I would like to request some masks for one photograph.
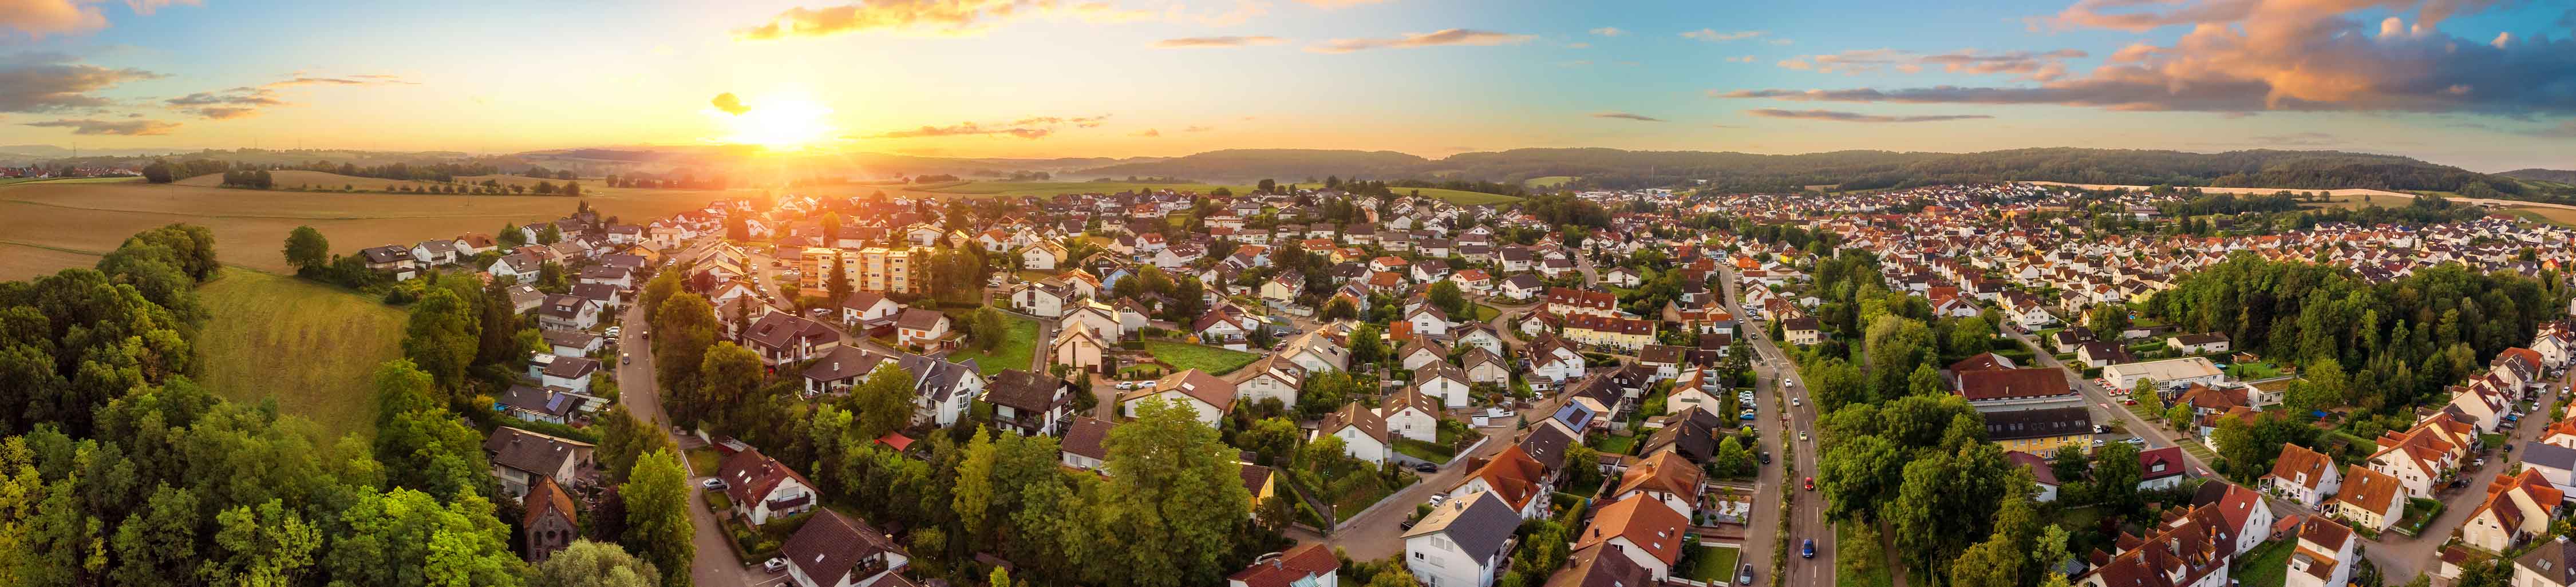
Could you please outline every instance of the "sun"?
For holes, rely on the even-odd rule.
[[[711,110],[709,115],[717,117],[731,134],[717,140],[721,142],[760,145],[771,150],[799,150],[833,138],[835,130],[827,120],[831,110],[808,98],[792,96],[770,96],[761,98],[746,98],[741,101],[748,109],[737,114]]]

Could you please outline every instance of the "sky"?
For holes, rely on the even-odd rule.
[[[0,0],[0,143],[108,148],[327,148],[501,152],[580,147],[756,143],[782,149],[1013,158],[1171,156],[1225,148],[1387,149],[1431,157],[1529,146],[1796,153],[1853,149],[1957,152],[2063,146],[2219,151],[2256,148],[2325,149],[2401,154],[2481,171],[2576,167],[2576,0],[1809,0],[1805,1],[1239,0],[891,0],[364,3],[207,0]]]

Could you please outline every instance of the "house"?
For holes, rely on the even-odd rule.
[[[1987,412],[1984,419],[1989,439],[2009,451],[2018,451],[2036,454],[2052,454],[2061,446],[2088,447],[2093,433],[2093,423],[2089,409],[2079,405],[2071,407],[2041,408]]]
[[[417,274],[417,261],[409,247],[398,245],[385,245],[362,249],[359,256],[365,261],[365,266],[369,270],[392,275],[396,280],[409,280]]]
[[[562,330],[587,330],[597,325],[601,311],[597,304],[581,297],[566,295],[552,295],[536,310],[539,328]]]
[[[1049,345],[1051,361],[1055,364],[1064,365],[1085,373],[1103,372],[1107,342],[1086,323],[1068,321]]]
[[[2576,450],[2560,446],[2540,443],[2526,443],[2519,453],[2520,462],[2526,470],[2536,472],[2554,486],[2564,488],[2576,485],[2571,483],[2571,472],[2576,472]]]
[[[2187,468],[2180,446],[2149,449],[2139,453],[2140,469],[2139,490],[2170,489],[2179,486],[2186,476]]]
[[[576,508],[566,491],[550,478],[538,477],[523,501],[526,510],[521,527],[525,556],[529,562],[542,562],[556,552],[568,547],[582,535],[576,519]]]
[[[2550,535],[2550,524],[2565,498],[2565,491],[2541,476],[2538,471],[2527,469],[2516,475],[2498,474],[2488,486],[2486,499],[2471,514],[2460,530],[2462,541],[2469,545],[2492,552],[2507,552],[2537,537]]]
[[[740,335],[744,347],[757,353],[765,364],[774,366],[808,360],[828,355],[833,349],[842,346],[842,332],[826,323],[783,312],[771,312],[754,320]]]
[[[909,554],[889,534],[830,509],[823,509],[803,525],[779,547],[780,557],[788,561],[788,578],[798,587],[908,587],[912,584],[898,574],[908,566]]]
[[[2056,501],[2062,483],[2056,476],[2050,458],[2030,453],[2015,451],[2005,453],[2007,458],[2031,473],[2036,491],[2033,499],[2041,503]]]
[[[2566,536],[2561,536],[2515,559],[2512,587],[2568,587],[2576,584],[2576,542],[2571,542]]]
[[[916,400],[914,419],[917,425],[953,426],[971,413],[971,401],[980,396],[987,383],[973,359],[963,363],[919,355],[903,355],[898,358],[903,369],[914,376],[914,393]]]
[[[2342,478],[2331,458],[2323,454],[2296,444],[2285,444],[2271,471],[2257,480],[2260,489],[2312,509],[2319,507],[2325,496],[2336,494],[2341,488]]]
[[[1071,414],[1071,399],[1076,391],[1073,385],[1050,374],[1016,369],[1007,369],[997,374],[984,391],[983,401],[994,407],[993,424],[996,429],[1013,431],[1026,435],[1055,435]]]
[[[1276,355],[1310,373],[1317,373],[1329,370],[1333,371],[1346,370],[1350,359],[1348,348],[1337,342],[1322,329],[1304,333],[1290,339]]]
[[[879,364],[896,358],[854,346],[837,346],[814,361],[801,374],[804,381],[803,394],[810,397],[831,393],[841,393],[856,385]]]
[[[1692,526],[1689,516],[1668,506],[1665,501],[1643,496],[1623,498],[1601,507],[1594,513],[1591,523],[1577,538],[1574,549],[1581,550],[1607,545],[1612,553],[1626,558],[1649,571],[1648,576],[1658,580],[1667,577],[1684,547],[1685,533]]]
[[[1470,347],[1461,357],[1462,368],[1471,383],[1501,386],[1508,384],[1512,368],[1501,356],[1482,347]]]
[[[2165,341],[2168,347],[2184,354],[2196,355],[2228,352],[2231,350],[2229,338],[2223,333],[2211,332],[2207,333],[2170,335]]]
[[[1796,317],[1781,321],[1783,336],[1788,343],[1804,346],[1814,345],[1821,341],[1820,321],[1811,317]]]
[[[799,514],[813,510],[821,497],[812,483],[785,465],[755,450],[742,450],[726,458],[719,467],[716,477],[726,484],[724,491],[732,503],[734,512],[755,526],[766,523],[770,520]]]
[[[508,427],[500,427],[488,435],[483,447],[492,466],[492,473],[501,481],[503,489],[511,495],[525,495],[539,478],[551,480],[558,484],[572,484],[591,467],[595,445]]]
[[[870,329],[893,323],[903,307],[878,292],[862,291],[853,291],[839,303],[841,322],[865,329]]]
[[[1340,563],[1332,547],[1320,542],[1308,542],[1281,553],[1267,554],[1258,557],[1247,567],[1228,576],[1226,587],[1339,587],[1337,574]]]
[[[1427,587],[1491,587],[1514,545],[1514,534],[1522,520],[1502,499],[1489,492],[1478,492],[1452,498],[1435,507],[1404,534],[1406,568]]]
[[[2276,516],[2266,499],[2259,491],[2231,483],[2214,481],[2200,486],[2192,502],[2196,508],[2215,508],[2229,535],[2235,536],[2237,552],[2244,552],[2253,549],[2271,538]]]
[[[951,320],[946,314],[937,311],[921,308],[911,308],[903,311],[897,320],[898,344],[909,347],[922,347],[931,346],[946,338],[950,334]]]
[[[2384,531],[2402,517],[2406,503],[2404,486],[2397,478],[2354,464],[2346,469],[2341,493],[2327,502],[2327,511],[2351,526],[2375,532]]]
[[[521,385],[512,385],[495,400],[496,408],[508,415],[526,421],[539,421],[560,424],[568,423],[571,416],[585,401],[569,394],[558,393],[551,390]]]
[[[1971,406],[1981,412],[2017,411],[2044,408],[2081,407],[2082,398],[2068,381],[2065,370],[2054,368],[2029,368],[2025,369],[1984,369],[1961,372],[1954,371],[1957,389],[1954,393],[1967,400]]]
[[[1402,319],[1412,324],[1413,330],[1416,334],[1438,337],[1447,337],[1451,322],[1446,313],[1431,304],[1425,304],[1414,309]]]
[[[1198,335],[1200,343],[1213,346],[1222,346],[1244,351],[1250,335],[1261,326],[1257,320],[1230,307],[1218,307],[1210,310],[1191,324],[1190,331]]]
[[[1422,393],[1417,389],[1407,389],[1388,398],[1380,408],[1380,412],[1386,422],[1390,434],[1417,442],[1434,443],[1438,442],[1438,427],[1443,418],[1443,407],[1437,400]]]
[[[2111,387],[2120,390],[2132,390],[2140,380],[2151,380],[2159,386],[2179,388],[2194,383],[2217,385],[2225,382],[2225,374],[2206,358],[2193,356],[2155,361],[2109,365],[2103,368],[2102,378],[2108,381]]]
[[[1069,260],[1069,251],[1062,245],[1048,240],[1024,249],[1021,254],[1022,268],[1033,270],[1055,270],[1059,264]]]
[[[1508,510],[1525,519],[1534,519],[1547,514],[1547,495],[1552,491],[1555,475],[1564,464],[1564,447],[1578,442],[1580,436],[1551,420],[1532,427],[1524,436],[1521,443],[1506,447],[1490,458],[1469,458],[1468,476],[1446,492],[1452,499],[1465,498],[1480,493],[1489,493],[1499,498]],[[1549,461],[1539,460],[1543,454]]]
[[[1699,466],[1673,451],[1663,451],[1639,460],[1624,471],[1612,496],[1616,499],[1631,499],[1637,497],[1645,497],[1662,502],[1673,511],[1687,517],[1697,512],[1700,497],[1705,490],[1706,474]]]
[[[1238,400],[1256,403],[1267,400],[1276,400],[1285,406],[1294,406],[1298,400],[1298,394],[1305,380],[1305,370],[1291,363],[1282,363],[1276,356],[1263,358],[1244,368],[1254,375],[1237,383]]]
[[[1540,335],[1527,349],[1530,366],[1529,377],[1533,386],[1545,389],[1583,376],[1587,368],[1587,360],[1576,347],[1553,335]],[[1541,381],[1547,383],[1543,387]]]
[[[2350,529],[2324,516],[2307,516],[2298,527],[2296,541],[2288,563],[2289,567],[2284,587],[2343,587],[2348,584],[2355,563],[2358,543]]]
[[[1111,422],[1087,416],[1076,415],[1068,426],[1060,444],[1061,463],[1066,467],[1083,470],[1101,470],[1106,457],[1105,440],[1109,431],[1114,426]]]
[[[1317,435],[1339,438],[1344,442],[1344,452],[1353,458],[1373,464],[1384,464],[1395,452],[1385,419],[1377,412],[1363,406],[1358,402],[1351,402],[1325,417],[1317,429]]]
[[[1066,306],[1075,302],[1074,295],[1065,287],[1044,282],[1019,282],[1007,288],[1005,292],[1010,308],[1043,318],[1054,318],[1062,316]]]
[[[1196,411],[1198,421],[1213,426],[1218,425],[1223,415],[1230,412],[1236,399],[1235,385],[1198,369],[1189,370],[1165,376],[1152,385],[1122,393],[1119,399],[1122,416],[1136,417],[1143,401],[1178,401]]]
[[[1429,397],[1439,398],[1448,409],[1465,408],[1470,404],[1472,384],[1464,371],[1445,362],[1433,362],[1413,371],[1413,389]]]
[[[1574,551],[1569,558],[1567,566],[1547,579],[1542,587],[1623,587],[1653,585],[1654,580],[1649,571],[1624,554],[1617,552],[1610,546],[1597,546],[1593,548]]]

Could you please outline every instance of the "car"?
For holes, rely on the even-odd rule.
[[[1412,465],[1412,469],[1417,472],[1424,473],[1432,473],[1437,471],[1438,467],[1432,463],[1424,462],[1417,462]]]
[[[716,490],[720,491],[728,488],[728,484],[721,479],[714,478],[710,478],[700,482],[702,487],[709,490]]]
[[[1754,570],[1752,565],[1748,564],[1742,564],[1736,581],[1738,585],[1749,586],[1753,584],[1754,578]]]
[[[1119,390],[1132,390],[1137,388],[1137,382],[1131,381],[1121,381],[1114,386]]]
[[[1759,462],[1766,465],[1772,462],[1772,454],[1766,451],[1759,453],[1757,457]]]
[[[1801,431],[1799,434],[1799,438],[1801,442],[1808,441],[1808,433],[1805,431]]]
[[[788,561],[783,558],[772,557],[762,564],[763,568],[768,571],[774,573],[785,571],[788,565]]]
[[[621,364],[631,364],[631,354],[627,353],[621,352]]]
[[[1812,559],[1815,555],[1815,542],[1811,539],[1805,539],[1802,544],[1801,551],[1802,558],[1807,558]]]
[[[2096,448],[2104,446],[2107,444],[2107,441],[2098,438],[2091,441],[2091,446]]]
[[[2107,426],[2098,424],[2097,424],[2092,427],[2093,433],[2098,434],[2107,433]]]
[[[1802,398],[1798,397],[1792,397],[1791,400],[1793,407],[1797,407],[1802,406]]]
[[[1812,476],[1804,478],[1804,489],[1811,491],[1815,489],[1815,480]]]
[[[2124,399],[2123,402],[2126,405],[2138,405],[2138,402],[2134,399]]]
[[[1446,501],[1448,495],[1435,493],[1436,494],[1431,495],[1427,501],[1428,505],[1437,506]]]
[[[1797,387],[1797,382],[1793,379],[1783,380],[1783,385],[1787,387]]]
[[[2143,438],[2137,437],[2132,437],[2122,440],[2125,442],[2135,445],[2143,446],[2147,443]]]
[[[609,337],[616,337],[620,335],[621,331],[621,326],[610,326],[605,330],[605,334]]]

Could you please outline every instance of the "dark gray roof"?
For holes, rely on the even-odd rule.
[[[2563,585],[2576,583],[2576,544],[2565,537],[2560,537],[2541,545],[2516,560],[2517,565],[2546,579],[2550,584]]]
[[[543,371],[545,375],[564,378],[580,378],[587,377],[599,368],[600,362],[593,359],[581,357],[557,356]]]
[[[1008,406],[1016,410],[1042,412],[1054,409],[1068,395],[1059,393],[1066,385],[1064,381],[1049,374],[1013,369],[1000,372],[986,388],[986,401],[997,405]]]
[[[2538,442],[2526,442],[2520,458],[2525,463],[2564,470],[2576,470],[2576,449]]]
[[[494,464],[539,474],[550,474],[559,470],[566,460],[581,458],[581,452],[590,449],[593,445],[502,426],[494,430],[488,437],[484,447]]]
[[[2007,440],[2061,436],[2090,433],[2093,421],[2086,407],[2066,407],[2060,408],[1998,411],[1986,413],[1984,417],[1990,440]]]
[[[1487,491],[1449,500],[1436,507],[1411,529],[1402,535],[1406,538],[1442,532],[1467,555],[1481,564],[1501,555],[1502,545],[1513,536],[1522,518],[1496,494]]]

